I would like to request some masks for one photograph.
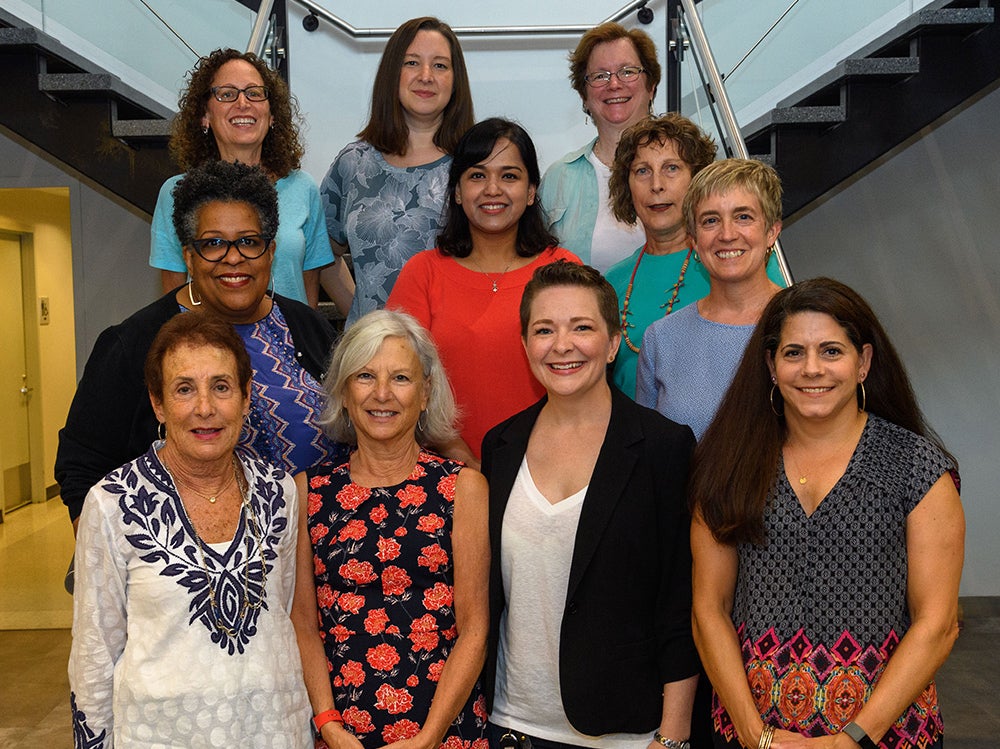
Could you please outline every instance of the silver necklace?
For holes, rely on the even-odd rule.
[[[477,269],[481,274],[485,275],[492,284],[492,293],[498,293],[498,283],[510,268],[514,261],[512,260],[508,263],[498,277],[494,278],[484,270],[477,260],[475,260],[470,254],[469,260],[474,263]]]

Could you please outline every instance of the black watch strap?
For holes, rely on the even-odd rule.
[[[853,721],[844,726],[843,731],[863,749],[879,749],[876,744],[867,734],[862,728]]]

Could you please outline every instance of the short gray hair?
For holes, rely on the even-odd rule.
[[[401,338],[409,344],[419,359],[429,389],[427,408],[417,426],[415,436],[417,442],[424,447],[440,447],[457,437],[455,423],[458,413],[453,392],[435,346],[426,330],[411,316],[400,311],[376,310],[363,316],[348,329],[336,345],[324,380],[327,402],[319,420],[327,435],[335,441],[356,444],[356,431],[347,417],[343,396],[348,378],[368,364],[387,338]]]

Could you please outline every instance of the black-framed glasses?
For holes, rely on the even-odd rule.
[[[203,259],[212,263],[217,263],[223,260],[228,254],[231,247],[235,247],[238,253],[247,260],[253,260],[263,255],[271,242],[271,238],[259,235],[246,235],[233,240],[229,240],[219,237],[214,237],[191,240],[190,244],[198,255]]]
[[[260,85],[254,85],[242,89],[232,86],[215,86],[210,89],[213,96],[217,101],[224,103],[231,103],[236,101],[242,92],[248,101],[255,102],[266,101],[269,97],[269,92],[266,86]]]
[[[584,79],[591,87],[596,88],[606,87],[610,82],[612,75],[616,76],[622,83],[630,83],[638,78],[641,73],[645,72],[644,68],[636,66],[625,66],[614,72],[608,71],[598,71],[586,75]]]

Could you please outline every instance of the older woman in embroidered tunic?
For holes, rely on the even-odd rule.
[[[297,495],[291,475],[258,460],[236,456],[235,448],[249,407],[251,363],[239,336],[230,325],[199,311],[175,316],[162,327],[149,351],[145,374],[153,409],[166,435],[146,453],[109,474],[90,491],[85,502],[77,539],[73,639],[69,668],[75,747],[166,747],[311,747],[310,714],[290,612],[295,578]]]

